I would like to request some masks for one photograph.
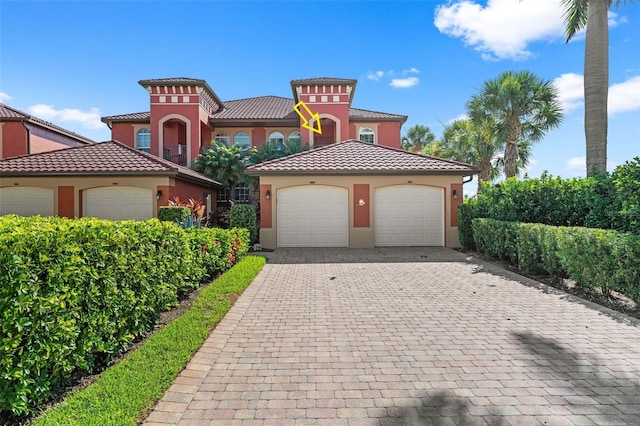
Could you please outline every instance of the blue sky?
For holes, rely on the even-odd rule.
[[[111,134],[98,117],[148,110],[148,93],[136,83],[142,79],[184,76],[205,79],[223,100],[268,95],[291,97],[290,79],[325,76],[359,79],[353,107],[409,115],[403,131],[416,124],[428,125],[439,138],[444,124],[464,115],[465,104],[484,82],[505,71],[526,69],[557,84],[566,109],[563,124],[534,147],[530,176],[537,176],[544,170],[565,177],[584,175],[584,143],[582,86],[584,35],[580,33],[572,43],[564,44],[560,0],[370,1],[309,2],[189,1],[0,1],[0,99],[7,104],[99,141],[109,139]],[[640,6],[636,1],[611,10],[610,19],[610,90],[609,153],[610,168],[640,154]]]

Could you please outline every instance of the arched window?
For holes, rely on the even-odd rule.
[[[280,132],[272,132],[269,136],[268,141],[273,143],[282,144],[284,143],[284,135]]]
[[[229,147],[230,141],[230,136],[223,132],[220,132],[215,135],[214,140],[215,143],[220,143],[225,145],[225,146]]]
[[[137,149],[148,153],[150,152],[151,144],[151,138],[149,129],[139,129],[136,135],[136,145]]]
[[[247,132],[236,132],[234,136],[234,145],[237,145],[242,147],[245,148],[250,146],[250,140],[249,136]]]
[[[300,132],[296,131],[289,133],[288,141],[291,142],[300,143],[301,141],[301,136]]]
[[[375,134],[374,130],[370,128],[365,127],[360,129],[359,134],[359,140],[362,141],[370,143],[375,143]]]

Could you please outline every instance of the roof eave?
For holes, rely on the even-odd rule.
[[[281,171],[274,171],[252,170],[246,169],[245,174],[252,176],[278,176],[289,175],[293,176],[308,175],[340,175],[344,176],[349,175],[444,175],[455,175],[464,176],[476,174],[479,172],[473,169],[467,170],[375,170],[367,169],[345,170],[303,170]]]

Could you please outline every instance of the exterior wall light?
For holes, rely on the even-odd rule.
[[[265,196],[266,200],[270,200],[271,196],[271,191],[269,190],[267,190],[265,194]]]
[[[457,190],[453,189],[455,190],[452,191],[453,199],[457,199],[458,198],[458,194]]]
[[[162,196],[162,190],[158,190],[156,194],[156,200],[159,200]]]
[[[364,199],[360,199],[358,202],[359,207],[360,206],[364,206],[366,203]]]

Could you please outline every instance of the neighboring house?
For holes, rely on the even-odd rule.
[[[27,155],[0,160],[0,215],[12,213],[27,216],[39,214],[45,216],[80,217],[87,216],[114,220],[129,219],[148,219],[156,216],[159,206],[168,205],[169,200],[177,196],[183,199],[193,198],[207,201],[208,212],[215,208],[216,192],[221,185],[217,182],[187,168],[140,151],[115,141],[111,141],[50,152]]]
[[[260,241],[263,247],[269,249],[280,247],[336,247],[369,248],[387,246],[459,246],[457,208],[463,197],[463,186],[478,170],[470,165],[409,152],[379,144],[350,140],[259,164],[247,169],[247,173],[260,178],[260,204],[261,208]]]
[[[193,159],[205,148],[215,141],[222,142],[228,146],[235,145],[259,147],[269,140],[281,141],[298,139],[312,147],[318,147],[349,139],[358,139],[368,142],[400,148],[401,125],[407,120],[406,116],[366,110],[351,107],[357,84],[357,80],[324,77],[290,81],[293,98],[265,96],[223,102],[204,80],[185,78],[173,78],[142,80],[138,83],[148,91],[150,98],[150,111],[105,117],[101,119],[112,129],[112,138],[138,149],[189,167]],[[322,133],[318,134],[304,127],[305,123],[294,110],[294,105],[303,100],[311,111],[318,114]],[[310,127],[316,126],[316,119],[308,116]]]
[[[23,112],[4,104],[0,102],[0,159],[63,149],[71,147],[86,145],[96,143],[85,137]]]

